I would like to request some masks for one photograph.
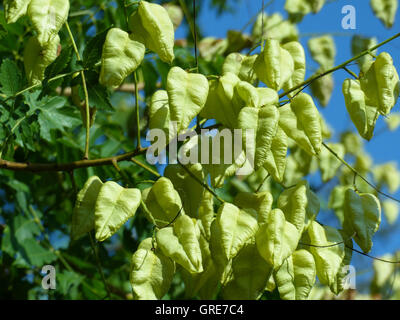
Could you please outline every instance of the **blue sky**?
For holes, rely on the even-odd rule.
[[[298,26],[300,35],[300,41],[306,49],[310,36],[317,36],[328,33],[334,36],[337,49],[335,66],[351,58],[351,39],[354,34],[377,38],[379,43],[400,31],[400,10],[398,10],[395,23],[392,29],[388,30],[374,15],[367,0],[338,0],[328,2],[317,15],[308,14]],[[239,30],[259,11],[262,5],[262,0],[242,0],[236,7],[236,13],[225,13],[218,17],[214,11],[209,9],[210,0],[202,0],[201,3],[204,7],[198,21],[201,26],[205,36],[210,36],[224,38],[229,29]],[[337,134],[334,136],[334,140],[338,139],[338,134],[344,130],[355,130],[345,107],[341,88],[343,81],[350,76],[344,71],[339,70],[334,74],[335,88],[329,105],[325,108],[319,108],[327,121]],[[393,132],[387,131],[375,137],[369,142],[365,141],[366,149],[373,157],[376,164],[392,161],[398,162],[400,156],[400,130]],[[400,225],[399,220],[394,227],[390,227],[390,232],[378,232],[374,239],[374,245],[371,254],[377,256],[400,249]],[[359,272],[368,271],[356,279],[360,283],[371,276],[372,267],[372,260],[354,253],[352,262]],[[343,16],[342,7],[350,4],[356,8],[356,30],[345,30],[340,26]],[[400,37],[392,42],[380,48],[377,52],[387,51],[391,54],[398,70],[400,70]],[[283,10],[284,0],[276,0],[265,10],[269,14],[280,12],[285,18],[287,13]],[[307,52],[307,77],[311,75],[318,67]],[[375,132],[386,126],[381,116],[377,123]],[[398,102],[391,112],[399,112],[400,102]],[[184,37],[183,31],[178,29],[176,37]],[[381,230],[389,228],[388,224],[383,220]],[[350,69],[358,74],[358,66],[351,66]],[[247,27],[246,32],[250,33],[251,27]],[[400,199],[400,191],[395,196]]]

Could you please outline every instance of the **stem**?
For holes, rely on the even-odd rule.
[[[193,17],[194,31],[193,29],[194,41],[195,59],[197,73],[199,72],[198,61],[197,43],[197,39],[196,24],[196,0],[193,0],[193,10],[194,12]]]
[[[91,245],[95,258],[97,267],[103,281],[105,289],[107,293],[108,298],[111,299],[111,295],[105,278],[101,265],[97,250],[96,245],[93,239],[91,232],[89,232],[89,236]]]
[[[209,192],[218,200],[222,203],[225,203],[225,201],[218,196],[207,184],[202,181],[187,168],[186,166],[179,162],[179,159],[178,162],[183,169],[198,183]]]
[[[298,85],[297,85],[285,92],[281,94],[280,94],[279,98],[286,96],[292,92],[297,90],[310,83],[322,77],[345,67],[350,63],[366,55],[380,47],[397,38],[400,37],[400,33],[399,33],[373,47],[362,52],[354,57],[339,65],[320,74],[314,75],[312,76],[308,79]]]
[[[159,178],[160,177],[162,176],[157,172],[151,168],[141,162],[140,162],[134,158],[131,158],[130,160],[137,165],[141,167],[154,175]]]
[[[140,123],[140,116],[139,99],[139,95],[138,84],[137,73],[135,70],[134,74],[135,92],[135,103],[136,111],[137,137],[137,147],[140,151],[141,147],[141,142]]]
[[[382,195],[390,199],[399,203],[400,203],[400,200],[397,199],[381,191],[374,185],[365,178],[355,169],[343,159],[334,151],[328,146],[323,142],[322,145],[330,152],[341,162],[352,171],[355,175],[359,177],[377,192]]]
[[[89,159],[89,154],[90,132],[90,110],[89,97],[86,83],[86,79],[83,69],[80,73],[82,78],[82,84],[84,92],[85,98],[85,102],[86,124],[85,122],[86,130],[86,134],[85,149],[84,158],[85,160]],[[74,51],[76,55],[78,61],[82,61],[72,33],[67,20],[66,20],[65,24],[70,38],[73,46]]]

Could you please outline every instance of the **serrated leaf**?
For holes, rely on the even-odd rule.
[[[103,241],[110,237],[130,218],[136,213],[136,211],[140,204],[141,197],[141,193],[139,189],[131,188],[124,188],[112,181],[105,182],[100,190],[96,201],[95,210],[95,219],[96,239],[99,241]]]
[[[12,96],[22,89],[22,80],[21,73],[16,64],[12,61],[8,59],[4,59],[2,63],[0,69],[0,80],[1,90],[4,94],[8,96]]]
[[[102,55],[103,47],[109,28],[97,34],[92,38],[89,40],[83,52],[83,66],[90,69],[91,68],[100,60]]]

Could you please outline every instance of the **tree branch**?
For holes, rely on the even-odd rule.
[[[113,162],[130,161],[134,157],[143,154],[147,151],[147,147],[142,149],[139,149],[117,156],[110,157],[106,158],[102,158],[91,160],[83,160],[66,163],[26,163],[14,162],[0,159],[0,169],[5,169],[15,171],[42,172],[61,171],[65,172],[69,172],[76,169],[83,168],[93,167],[107,165],[113,165]]]

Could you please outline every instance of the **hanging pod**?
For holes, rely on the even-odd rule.
[[[170,18],[166,9],[160,5],[154,3],[150,3],[146,1],[140,1],[137,11],[130,16],[129,21],[129,27],[132,32],[133,39],[141,42],[148,48],[158,54],[161,60],[167,63],[171,64],[174,59],[174,26]]]
[[[350,236],[355,233],[354,240],[360,247],[364,253],[368,253],[372,247],[372,238],[378,229],[381,221],[381,206],[377,197],[372,194],[365,193],[359,194],[350,188],[349,187],[345,194],[344,209],[344,219],[343,228],[347,235]]]
[[[132,256],[131,261],[130,281],[135,301],[136,300],[152,300],[161,299],[169,290],[175,271],[175,263],[169,258],[164,255],[158,250],[152,250],[152,238],[147,238],[141,242],[137,250]]]
[[[311,96],[305,93],[301,93],[294,97],[291,103],[279,108],[280,115],[279,122],[279,126],[284,130],[288,137],[292,138],[296,143],[311,155],[319,154],[322,146],[322,132],[320,116]]]
[[[290,14],[291,20],[300,21],[301,21],[303,17],[311,12],[315,14],[319,12],[325,3],[325,0],[286,0],[284,9]]]
[[[360,82],[361,88],[365,94],[366,98],[366,104],[376,107],[381,115],[386,115],[389,113],[396,103],[400,92],[400,87],[399,76],[396,69],[393,64],[393,58],[386,52],[382,52],[370,66],[367,72],[360,77]]]
[[[281,47],[279,41],[274,39],[268,38],[266,41],[264,49],[257,58],[254,65],[255,70],[258,78],[270,88],[279,91],[292,77],[294,70],[294,62],[290,53]]]
[[[341,270],[342,262],[345,256],[345,247],[342,235],[339,230],[329,226],[323,226],[314,220],[310,225],[307,233],[311,246],[306,248],[313,254],[316,265],[316,272],[320,283],[330,286],[336,282],[336,277],[339,271]]]
[[[377,45],[378,44],[377,39],[378,38],[373,37],[371,38],[365,37],[358,35],[354,35],[351,42],[352,54],[354,56],[358,55],[362,52],[371,48]],[[371,55],[377,55],[376,50],[372,51],[371,50],[371,54],[367,54],[357,60],[357,62],[359,66],[361,71],[365,72],[369,69],[368,68],[373,61],[373,56]]]
[[[196,235],[196,231],[194,221],[188,216],[182,213],[173,223],[171,226],[160,229],[156,232],[157,247],[160,248],[164,255],[169,257],[184,268],[191,273],[199,273],[203,272],[201,248],[200,247],[199,240]]]
[[[342,163],[338,160],[336,156],[331,153],[330,151],[325,148],[323,148],[318,158],[319,166],[322,176],[322,182],[326,182],[330,180],[335,177],[338,170]],[[327,143],[330,149],[332,149],[339,157],[343,159],[345,155],[345,149],[343,145],[339,143]]]
[[[24,63],[25,71],[28,81],[30,85],[40,84],[44,77],[46,68],[57,58],[57,53],[60,42],[60,37],[57,35],[43,45],[41,45],[37,37],[33,37],[29,38],[24,50]]]
[[[352,121],[356,127],[359,133],[364,139],[368,140],[372,139],[376,121],[379,116],[379,112],[375,106],[367,105],[366,101],[366,97],[363,90],[362,91],[360,83],[358,80],[346,79],[343,83],[342,90],[344,95],[346,108],[349,114]]]
[[[171,121],[177,121],[178,134],[179,133],[187,129],[192,120],[200,113],[206,103],[209,90],[209,87],[207,79],[204,75],[188,73],[179,67],[172,67],[168,74],[166,88],[169,100],[170,116]]]
[[[284,300],[305,300],[307,299],[316,280],[316,267],[314,259],[311,253],[303,249],[293,251],[293,254],[287,258],[280,268],[274,271],[273,276],[275,282],[281,299]]]
[[[243,144],[246,145],[251,144],[251,154],[246,154],[247,158],[254,159],[255,170],[263,166],[267,159],[268,153],[270,152],[273,139],[276,134],[278,126],[279,114],[278,109],[273,105],[260,108],[246,107],[241,110],[238,117],[238,128],[243,130]],[[248,137],[247,130],[255,130],[255,132]]]
[[[371,0],[370,3],[371,6],[375,15],[380,19],[385,26],[386,28],[390,28],[393,26],[395,19],[396,14],[398,7],[398,1],[396,0]]]
[[[236,257],[232,260],[232,279],[222,288],[222,298],[229,300],[258,300],[264,291],[269,278],[271,277],[272,269],[270,265],[261,257],[258,251],[254,240],[247,243],[240,251]]]
[[[248,56],[235,52],[230,54],[226,58],[222,67],[222,73],[223,75],[229,72],[234,74],[239,77],[239,80],[246,81],[253,84],[256,79],[256,75],[254,69],[254,65],[256,58],[257,60],[257,55]]]
[[[248,240],[256,234],[257,230],[257,218],[250,212],[240,209],[234,205],[229,203],[224,203],[219,209],[216,218],[211,226],[211,231],[210,246],[214,261],[215,261],[219,269],[222,270],[240,251]]]
[[[133,188],[124,188],[115,182],[111,181],[108,181],[103,184],[98,194],[95,206],[95,221],[96,239],[99,241],[104,241],[113,235],[129,218],[133,217],[140,204],[141,198],[141,193],[139,189]]]
[[[184,210],[186,214],[193,218],[198,218],[198,213],[199,207],[204,193],[206,192],[203,186],[196,181],[180,164],[170,164],[165,168],[164,175],[165,177],[170,179],[174,187],[179,194],[183,204]],[[185,165],[186,169],[192,173],[198,180],[203,181],[204,179],[204,174],[202,166],[199,162],[198,163]]]
[[[322,70],[327,70],[333,67],[335,59],[336,53],[336,49],[334,39],[329,35],[323,35],[325,36],[311,38],[308,42],[308,47],[312,57],[320,66]]]
[[[32,23],[35,30],[38,34],[37,38],[40,44],[44,45],[57,35],[61,28],[67,20],[69,12],[70,7],[69,0],[31,0],[28,8],[27,13]]]
[[[157,90],[152,96],[149,108],[149,129],[151,130],[155,129],[159,129],[163,131],[165,135],[166,139],[165,143],[168,144],[173,137],[173,130],[170,130],[171,123],[170,122],[170,110],[169,105],[168,94],[166,90]]]
[[[31,1],[32,0],[4,0],[3,3],[6,22],[9,24],[11,23],[15,23],[19,18],[23,16],[27,13],[27,9]]]
[[[102,85],[113,88],[119,87],[125,79],[128,76],[138,68],[144,58],[145,48],[143,44],[137,41],[133,40],[131,36],[126,32],[118,28],[113,28],[108,31],[103,47],[101,62],[101,71],[99,81]]]
[[[294,64],[294,70],[292,75],[288,81],[287,81],[283,87],[285,91],[289,90],[291,88],[300,84],[304,81],[306,73],[306,61],[304,49],[300,43],[296,41],[292,41],[284,44],[282,46],[283,49],[287,50],[291,56],[293,60]]]
[[[95,214],[94,216],[96,202],[98,195],[103,184],[99,177],[93,176],[87,180],[85,184],[82,189],[78,193],[74,209],[72,218],[71,233],[71,239],[76,240],[82,236],[94,229],[95,219]]]
[[[310,188],[307,182],[303,180],[293,187],[285,190],[281,193],[278,199],[278,207],[284,212],[286,220],[291,223],[297,228],[299,235],[300,235],[307,230],[311,222],[314,221],[320,210],[320,204],[317,196]]]
[[[182,202],[178,192],[175,189],[172,183],[167,177],[162,177],[156,181],[150,189],[143,194],[142,198],[147,210],[148,218],[150,222],[160,227],[165,226],[169,224],[180,214],[184,214],[184,210],[182,206]]]
[[[284,213],[279,209],[274,209],[264,216],[262,221],[259,221],[259,228],[256,235],[256,242],[260,255],[275,269],[279,268],[284,262],[293,252],[296,248],[298,243],[299,237],[298,231],[294,225],[287,221],[286,221]]]

